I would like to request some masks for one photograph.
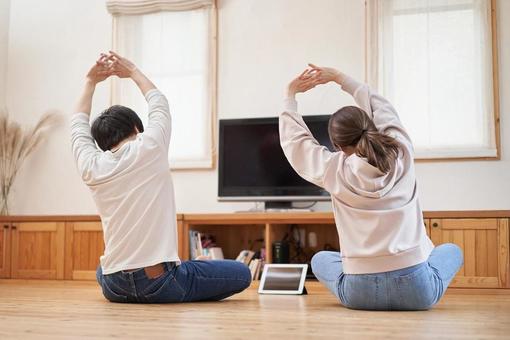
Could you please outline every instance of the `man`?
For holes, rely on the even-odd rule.
[[[102,54],[86,76],[84,89],[71,122],[72,149],[80,175],[91,191],[101,218],[104,232],[105,250],[96,276],[106,298],[113,302],[163,303],[211,300],[220,300],[242,291],[250,285],[251,277],[248,267],[235,261],[189,261],[180,263],[177,250],[176,216],[173,186],[168,161],[168,153],[171,130],[171,119],[167,99],[146,76],[130,61],[111,51],[107,54]],[[137,114],[129,108],[118,105],[106,109],[90,126],[89,121],[92,99],[96,84],[113,75],[133,80],[148,101],[148,124],[145,129]]]

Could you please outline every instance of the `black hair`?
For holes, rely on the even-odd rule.
[[[132,110],[130,108],[119,105],[115,105],[103,111],[97,119],[96,118],[91,127],[91,133],[100,148],[104,151],[106,151],[119,144],[120,142],[136,133],[135,126],[141,134],[144,130],[143,123],[136,113]]]

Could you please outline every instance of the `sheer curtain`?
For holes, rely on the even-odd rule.
[[[368,78],[370,82],[394,103],[414,142],[417,158],[496,157],[497,153],[495,135],[492,60],[491,0],[370,0],[368,4],[369,62]]]
[[[168,11],[153,11],[154,7],[146,6],[147,13],[132,15],[115,15],[114,20],[114,48],[121,54],[134,61],[137,65],[156,85],[168,98],[172,115],[172,136],[170,144],[169,157],[171,168],[209,168],[213,166],[212,136],[213,102],[213,59],[211,45],[212,38],[211,25],[211,9],[207,7],[188,10]],[[141,117],[143,122],[147,123],[147,106],[145,100],[134,83],[125,80],[114,82],[112,101],[133,108]],[[130,7],[130,14],[134,10]],[[201,1],[190,1],[196,3]]]

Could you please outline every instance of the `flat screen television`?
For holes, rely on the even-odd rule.
[[[219,176],[218,197],[219,201],[266,201],[266,208],[271,202],[289,205],[291,201],[307,201],[330,200],[329,193],[323,189],[302,179],[292,168],[288,162],[280,146],[278,118],[234,119],[222,119],[219,123]],[[305,121],[314,136],[320,144],[332,150],[332,146],[327,131],[329,115],[318,115],[316,116],[304,116]]]

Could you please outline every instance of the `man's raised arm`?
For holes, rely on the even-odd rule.
[[[91,110],[92,100],[96,85],[110,76],[110,71],[108,65],[108,57],[102,53],[100,57],[86,75],[85,82],[81,95],[78,100],[71,122],[71,138],[72,150],[77,166],[79,172],[85,183],[90,177],[91,162],[93,157],[98,151],[90,130],[89,118]]]
[[[139,88],[142,93],[145,97],[148,104],[148,125],[143,134],[150,136],[157,141],[165,150],[168,150],[171,132],[171,117],[168,102],[166,98],[156,87],[149,78],[138,69],[132,62],[110,50],[110,57],[113,62],[111,67],[113,75],[116,75],[120,78],[131,78]]]

